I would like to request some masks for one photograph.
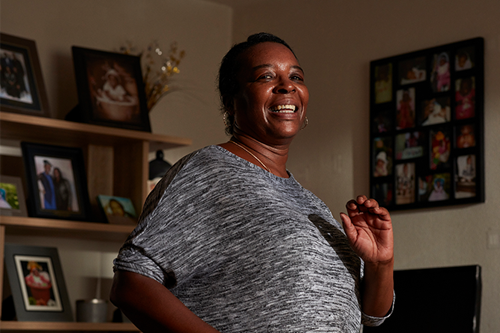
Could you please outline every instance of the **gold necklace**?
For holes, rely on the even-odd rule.
[[[236,145],[247,152],[248,153],[261,164],[264,168],[266,170],[271,173],[270,169],[256,156],[251,152],[243,146],[232,140],[228,141]]]

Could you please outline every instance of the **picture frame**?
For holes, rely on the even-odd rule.
[[[141,68],[140,57],[126,54],[103,51],[74,46],[72,50],[78,94],[79,105],[67,115],[65,119],[99,125],[151,132],[149,113]]]
[[[5,265],[12,293],[16,315],[18,321],[35,321],[68,322],[73,321],[73,316],[57,248],[47,247],[29,246],[7,243],[5,246]]]
[[[26,204],[22,182],[20,177],[16,177],[3,175],[0,175],[0,215],[5,216],[16,216],[27,217],[27,211]]]
[[[35,41],[2,33],[0,33],[0,60],[1,64],[0,75],[0,107],[1,111],[44,117],[50,117],[50,113],[48,100]]]
[[[135,209],[131,199],[122,197],[103,195],[98,195],[97,200],[101,209],[106,217],[108,223],[112,224],[135,225],[137,224],[137,217]]]
[[[466,40],[376,60],[370,62],[370,195],[387,208],[394,210],[425,208],[461,204],[481,203],[485,201],[484,180],[484,40],[480,37]]]
[[[26,142],[21,142],[22,153],[25,166],[28,192],[28,210],[30,216],[37,217],[85,221],[90,219],[90,203],[82,150],[78,148],[48,145]]]

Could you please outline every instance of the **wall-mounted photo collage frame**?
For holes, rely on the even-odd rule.
[[[392,210],[411,209],[484,202],[484,41],[481,37],[373,61],[370,66],[370,193],[381,205]]]

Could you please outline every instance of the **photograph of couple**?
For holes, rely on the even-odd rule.
[[[74,175],[71,160],[44,156],[35,156],[34,158],[37,176],[37,180],[40,198],[41,208],[47,210],[71,211],[75,212],[79,211],[78,201],[76,199]]]

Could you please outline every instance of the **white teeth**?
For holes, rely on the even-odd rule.
[[[271,109],[273,112],[284,113],[294,113],[296,109],[296,106],[294,105],[279,105],[277,106],[276,106]]]

